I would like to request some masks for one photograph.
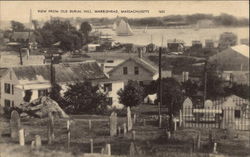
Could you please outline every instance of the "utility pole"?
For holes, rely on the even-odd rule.
[[[207,92],[207,60],[205,60],[204,69],[204,90],[203,101],[203,105],[205,105],[206,98]]]
[[[162,47],[160,47],[159,50],[159,77],[158,82],[159,80],[158,93],[158,100],[159,114],[159,118],[161,114],[162,97],[162,85],[161,78],[162,80],[161,76],[162,78],[161,73],[162,69],[161,71],[161,65],[162,51]]]

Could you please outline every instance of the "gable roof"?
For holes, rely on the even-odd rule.
[[[153,74],[156,74],[158,71],[154,66],[147,62],[143,59],[142,58],[134,57],[135,58],[130,58],[121,63],[107,73],[109,74],[113,72],[128,62],[129,62],[131,61],[136,63],[149,72]]]
[[[249,68],[249,46],[245,45],[237,45],[226,49],[221,52],[210,57],[209,60],[211,62],[215,62],[220,65],[223,70],[229,70],[227,71],[234,70],[232,71],[243,70],[248,70]]]
[[[231,47],[231,49],[239,53],[248,58],[249,58],[249,46],[245,45],[238,45]]]
[[[14,41],[18,40],[22,40],[20,39],[26,40],[30,38],[32,40],[34,40],[34,33],[32,32],[13,32],[12,37],[11,35],[11,39],[16,40]]]
[[[53,66],[55,70],[55,76],[56,82],[71,82],[87,80],[102,79],[107,78],[107,77],[101,69],[96,62],[84,62],[82,63],[58,64],[53,65]],[[20,83],[20,84],[35,83],[40,83],[49,82],[51,79],[51,70],[50,65],[34,65],[32,66],[24,66],[14,67],[12,68],[15,74]]]

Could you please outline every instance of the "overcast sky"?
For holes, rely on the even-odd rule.
[[[249,6],[248,1],[187,1],[142,1],[138,2],[132,1],[91,1],[93,2],[87,1],[27,1],[29,2],[21,1],[0,1],[0,20],[8,21],[9,20],[16,20],[22,22],[28,22],[29,20],[30,9],[32,9],[32,13],[33,19],[47,19],[51,16],[72,17],[108,17],[113,18],[117,16],[123,16],[136,18],[137,17],[146,17],[161,16],[165,16],[173,14],[183,14],[204,13],[218,15],[222,13],[227,13],[239,17],[245,17],[249,18]],[[83,11],[84,10],[92,10],[92,13],[38,13],[38,9],[53,10],[59,10],[68,9],[66,10],[74,9]],[[149,10],[149,13],[118,13],[120,14],[112,13],[93,13],[94,10],[103,10],[101,9],[108,10],[123,10],[127,9],[132,10]],[[165,13],[159,13],[159,10],[165,10]]]

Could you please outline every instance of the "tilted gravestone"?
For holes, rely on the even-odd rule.
[[[11,134],[11,138],[17,138],[18,136],[18,132],[21,127],[20,117],[18,112],[14,110],[14,111],[11,112],[10,127]]]
[[[117,134],[117,113],[113,112],[112,113],[110,117],[110,136],[116,136]]]
[[[133,123],[132,120],[130,107],[127,107],[127,130],[130,131],[131,131],[133,127]]]

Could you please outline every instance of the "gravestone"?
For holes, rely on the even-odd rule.
[[[192,108],[193,110],[193,104],[190,98],[186,98],[183,103],[182,110],[183,110],[182,115],[182,120],[184,121],[182,121],[185,126],[185,121],[189,121],[192,120],[193,116],[192,111],[193,113]]]
[[[24,129],[22,128],[20,129],[19,130],[19,142],[20,146],[24,146],[25,144],[25,140]]]
[[[186,108],[193,108],[193,104],[190,98],[186,98],[183,103],[183,109]]]
[[[228,128],[231,129],[235,127],[235,111],[236,105],[232,98],[228,98],[222,105],[223,112],[222,127],[223,129],[227,128],[226,129]]]
[[[117,114],[114,112],[113,111],[110,117],[110,136],[116,136],[117,134]]]
[[[42,144],[41,139],[42,138],[38,135],[36,135],[35,138],[35,146],[38,150],[40,148]]]
[[[132,157],[136,156],[136,148],[134,142],[131,142],[129,149],[129,151],[130,157]]]
[[[127,130],[130,131],[132,130],[133,124],[132,120],[130,107],[127,107]]]
[[[14,110],[14,111],[11,112],[10,127],[11,134],[11,138],[17,138],[18,136],[18,132],[21,126],[20,117],[18,112]]]
[[[213,106],[213,102],[212,101],[208,99],[208,100],[205,101],[204,108],[212,108]]]
[[[208,100],[205,101],[204,106],[205,111],[204,116],[206,120],[213,120],[211,121],[215,120],[215,113],[211,113],[207,110],[214,108],[212,107],[214,106],[212,101],[208,99]]]

